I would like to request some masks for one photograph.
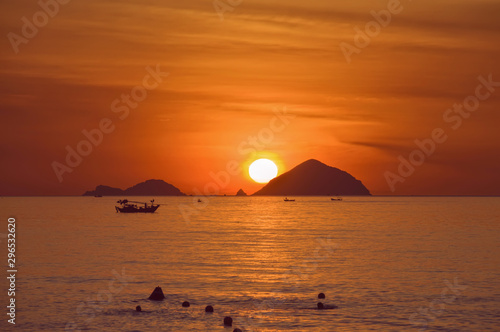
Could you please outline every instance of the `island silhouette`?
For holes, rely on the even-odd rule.
[[[304,162],[287,172],[273,179],[262,188],[253,194],[257,196],[315,196],[348,195],[371,195],[369,191],[360,180],[358,180],[348,173],[337,168],[329,166],[315,159],[311,159]],[[97,186],[95,190],[85,192],[82,196],[187,196],[173,185],[161,180],[151,179],[133,186],[125,190],[108,186],[102,185]],[[241,188],[236,195],[241,196],[247,195]]]
[[[135,185],[131,187],[124,190],[117,188],[101,185],[97,186],[95,190],[85,192],[82,196],[186,196],[186,194],[182,193],[179,189],[172,185],[162,180],[151,179]]]
[[[368,189],[358,180],[348,173],[337,168],[329,166],[315,159],[310,159],[300,164],[291,170],[273,179],[261,189],[252,195],[283,196],[319,196],[342,195],[371,195]]]
[[[243,189],[239,189],[239,190],[236,194],[236,196],[247,196],[247,195]]]

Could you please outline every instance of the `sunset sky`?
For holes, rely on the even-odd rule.
[[[23,18],[43,20],[38,1],[4,1],[0,1],[0,72],[1,154],[0,195],[80,195],[100,184],[125,188],[148,179],[163,179],[187,193],[193,193],[212,181],[210,174],[224,171],[228,163],[235,161],[246,169],[252,160],[267,156],[279,165],[279,175],[311,157],[346,171],[362,181],[372,194],[393,195],[500,195],[500,2],[496,0],[402,0],[386,26],[373,33],[369,43],[351,55],[349,64],[340,46],[342,42],[355,46],[356,27],[364,31],[365,25],[374,19],[371,13],[387,9],[395,0],[376,1],[286,0],[245,0],[234,7],[224,0],[216,2],[228,6],[225,13],[217,13],[212,0],[169,1],[161,0],[101,0],[71,1],[58,7],[33,37],[23,38]],[[387,171],[398,175],[399,155],[407,158],[416,147],[414,141],[428,139],[435,128],[442,128],[448,138],[403,182],[396,183],[394,192],[386,180]],[[98,128],[102,119],[109,119],[114,131],[103,135],[102,142],[59,180],[52,163],[66,164],[67,146],[74,148],[85,138],[81,131]],[[490,95],[454,129],[443,117],[447,110],[475,95],[480,76],[487,80],[490,74],[497,88],[481,88]],[[133,108],[121,101],[122,95],[127,95],[156,69],[168,74]],[[221,193],[234,194],[240,188],[251,194],[262,187],[242,172],[221,189]],[[255,137],[260,152],[250,153],[251,137]],[[146,80],[151,87],[156,82],[152,76]],[[14,34],[24,42],[12,43]],[[123,107],[130,109],[126,117]]]

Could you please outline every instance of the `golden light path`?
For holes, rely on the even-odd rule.
[[[261,158],[255,161],[249,166],[249,175],[255,182],[260,183],[266,183],[276,177],[278,173],[278,168],[274,162],[268,159]]]

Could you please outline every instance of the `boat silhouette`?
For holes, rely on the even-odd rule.
[[[120,200],[116,201],[122,206],[115,206],[116,210],[116,212],[127,213],[153,213],[159,208],[159,204],[154,205],[154,199],[149,202],[151,203],[132,201],[125,199],[124,200]],[[142,205],[137,205],[137,204],[141,204]]]

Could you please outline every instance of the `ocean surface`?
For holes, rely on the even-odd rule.
[[[0,236],[4,276],[7,269],[7,218],[16,217],[16,331],[231,331],[237,327],[245,331],[500,331],[500,197],[345,197],[343,202],[330,201],[330,197],[295,197],[296,202],[284,202],[282,197],[210,197],[199,203],[192,197],[155,197],[156,202],[164,204],[153,214],[123,214],[115,212],[116,197],[2,197],[0,203],[2,228]],[[6,313],[8,283],[3,276],[1,286],[2,311],[0,330],[11,330]],[[317,296],[321,291],[326,294],[325,304],[339,306],[333,310],[316,310]],[[152,302],[147,299],[156,286],[161,286],[167,298],[161,302]],[[225,328],[221,322],[226,315],[234,319],[233,328]],[[204,312],[205,305],[212,305],[215,310],[211,315]],[[183,300],[192,303],[189,308],[181,307]],[[137,305],[142,306],[143,312],[134,312]]]

